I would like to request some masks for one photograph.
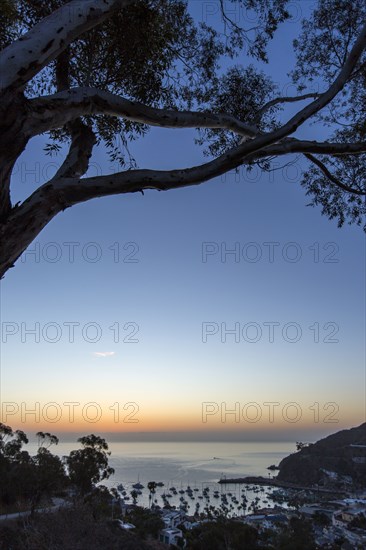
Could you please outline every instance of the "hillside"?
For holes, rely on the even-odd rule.
[[[284,458],[279,465],[278,480],[296,483],[340,486],[351,482],[358,486],[366,486],[366,422],[357,427],[340,431],[304,448],[299,451]]]

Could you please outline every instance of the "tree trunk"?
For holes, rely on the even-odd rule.
[[[41,201],[37,204],[29,199],[20,207],[16,206],[12,208],[6,220],[0,223],[0,279],[3,277],[7,270],[13,267],[15,262],[41,231],[58,212],[63,209],[59,203],[52,203],[48,200],[43,203]]]

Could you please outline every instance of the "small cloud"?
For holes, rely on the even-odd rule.
[[[94,352],[93,355],[99,357],[109,357],[115,355],[115,352],[113,351],[108,351],[104,352]]]

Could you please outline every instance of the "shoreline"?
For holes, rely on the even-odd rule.
[[[231,484],[240,484],[263,485],[290,489],[305,490],[309,490],[321,493],[339,494],[343,495],[347,491],[334,489],[329,489],[318,487],[295,484],[290,482],[282,481],[276,479],[266,478],[262,476],[246,476],[248,477],[234,478],[222,478],[217,482],[222,485]]]

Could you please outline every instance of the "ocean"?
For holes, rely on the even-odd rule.
[[[236,509],[235,499],[240,503],[244,490],[249,504],[256,499],[259,507],[266,507],[272,505],[267,499],[273,489],[253,487],[244,488],[238,485],[222,485],[217,483],[221,477],[239,477],[257,475],[268,477],[274,474],[267,469],[272,464],[278,465],[282,458],[295,451],[295,442],[243,442],[193,442],[110,442],[109,447],[111,454],[109,463],[115,470],[114,475],[102,483],[110,488],[123,484],[126,502],[133,502],[130,493],[135,483],[140,482],[144,487],[136,502],[144,507],[151,504],[147,487],[148,481],[163,482],[163,486],[157,488],[153,498],[156,504],[163,505],[163,495],[169,494],[169,503],[178,507],[185,499],[188,503],[187,510],[191,514],[199,502],[201,511],[207,502],[216,506],[221,502],[217,496],[213,498],[214,491],[229,493]],[[71,450],[80,447],[76,442],[64,442],[50,448],[52,452],[61,456],[68,454]],[[203,488],[209,488],[211,499],[202,498]],[[186,490],[189,485],[192,490],[192,496],[187,496]],[[172,493],[171,487],[175,487],[177,494]],[[27,447],[32,454],[35,449]]]

